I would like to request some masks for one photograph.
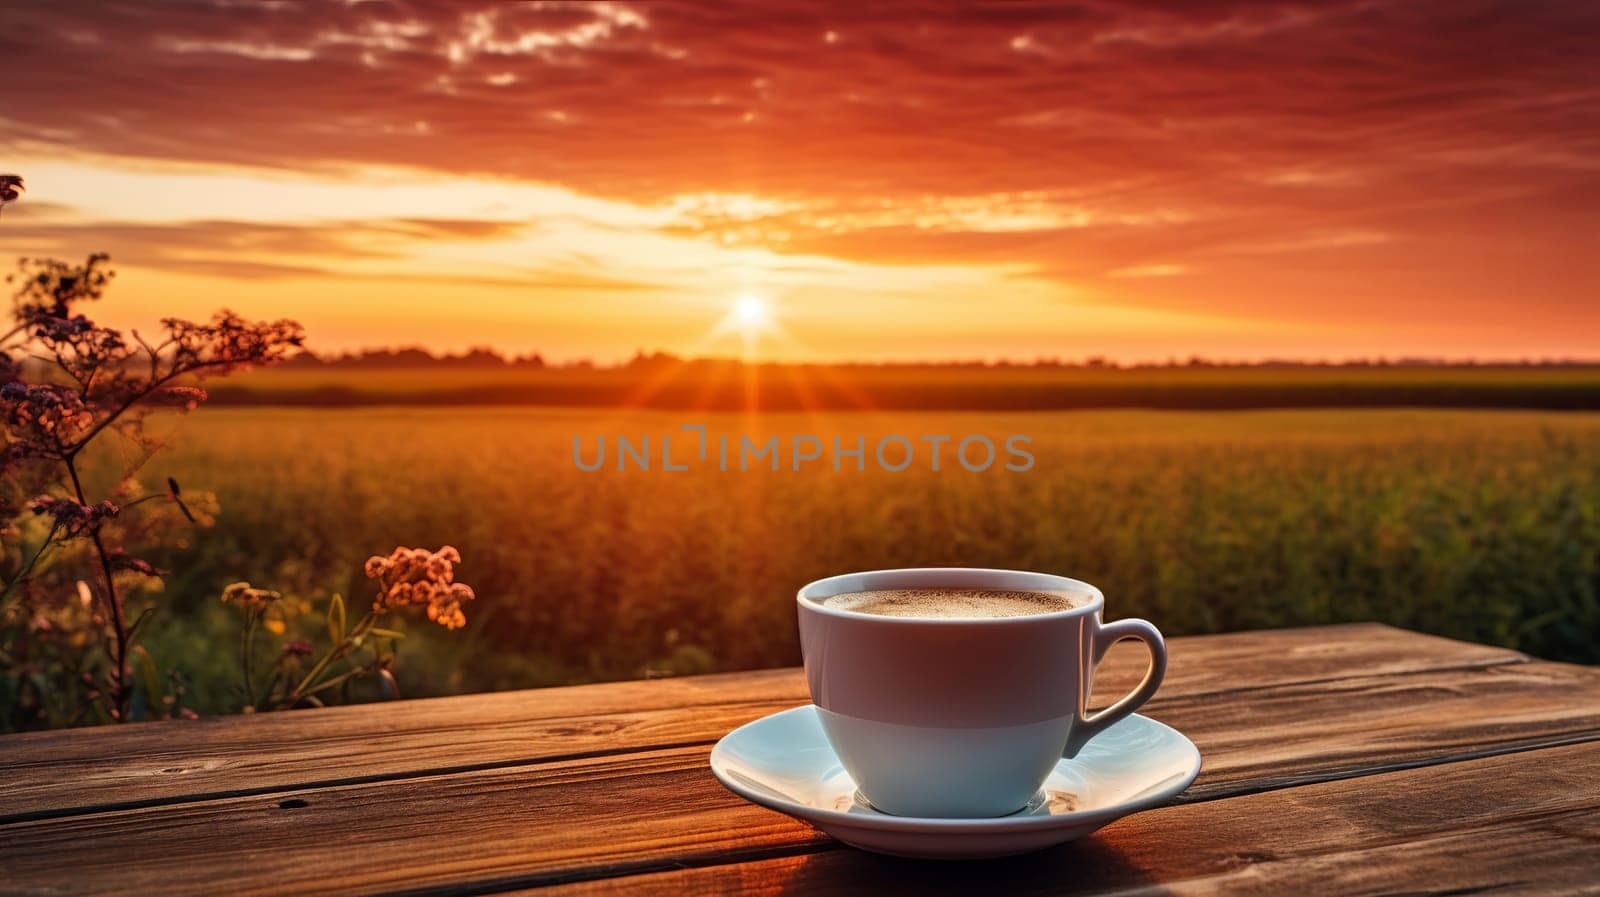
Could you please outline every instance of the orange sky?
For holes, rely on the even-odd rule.
[[[1600,356],[1600,55],[1600,8],[1589,4],[1432,3],[1190,4],[1132,9],[1096,3],[952,9],[948,3],[482,5],[233,3],[139,8],[60,3],[0,11],[0,170],[24,175],[29,193],[0,217],[0,254],[74,256],[109,250],[123,272],[99,318],[126,326],[228,306],[255,317],[298,317],[318,350],[405,343],[619,359],[639,348],[783,358],[901,359],[1107,355],[1117,359],[1400,356],[1507,357]],[[766,308],[743,327],[728,318],[741,296]]]

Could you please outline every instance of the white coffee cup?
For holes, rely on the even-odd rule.
[[[977,818],[1010,815],[1030,802],[1061,757],[1071,758],[1092,737],[1145,703],[1159,687],[1166,667],[1166,648],[1159,630],[1141,618],[1102,623],[1103,595],[1092,584],[1042,573],[976,568],[916,568],[853,573],[810,582],[797,595],[800,636],[809,689],[829,742],[865,799],[882,812],[900,816]],[[941,588],[1051,592],[1071,596],[1078,605],[1066,610],[1010,617],[916,617],[879,615],[827,606],[826,599],[851,592]],[[1090,716],[1086,711],[1095,666],[1113,643],[1127,637],[1145,642],[1152,660],[1141,684],[1114,704]]]

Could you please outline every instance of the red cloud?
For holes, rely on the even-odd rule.
[[[647,202],[694,191],[736,191],[797,200],[799,208],[762,223],[785,233],[787,247],[879,259],[1007,261],[1070,280],[1136,270],[1227,272],[1235,288],[1178,289],[1182,277],[1116,278],[1123,301],[1256,310],[1304,275],[1338,280],[1341,293],[1294,289],[1301,302],[1381,304],[1399,295],[1435,310],[1530,301],[1552,316],[1589,313],[1579,286],[1600,276],[1588,239],[1600,222],[1600,7],[1589,4],[1408,3],[1173,4],[1168,8],[1092,3],[966,7],[910,0],[845,6],[811,3],[579,5],[434,4],[122,6],[68,3],[9,8],[0,47],[5,142],[53,144],[122,155],[307,168],[339,163],[390,163],[559,183],[590,194]],[[1024,193],[1093,215],[1069,225],[987,230],[962,216],[825,226],[822,211],[906,207]]]

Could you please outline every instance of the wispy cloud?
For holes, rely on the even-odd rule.
[[[1354,229],[1356,230],[1323,230],[1282,236],[1277,238],[1221,245],[1215,251],[1243,253],[1278,253],[1301,252],[1372,246],[1388,243],[1395,239],[1394,235],[1383,231]]]
[[[1181,264],[1145,264],[1114,269],[1108,272],[1107,276],[1113,278],[1137,278],[1170,277],[1184,274],[1190,272],[1190,266]]]

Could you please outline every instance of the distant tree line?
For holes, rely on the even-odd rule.
[[[1592,367],[1600,364],[1600,359],[1457,359],[1415,356],[1362,358],[1338,360],[1266,359],[1251,361],[1214,360],[1199,356],[1155,362],[1123,363],[1100,355],[1078,360],[1042,356],[1031,360],[969,360],[870,362],[798,363],[758,362],[762,366],[824,366],[832,368],[917,369],[954,369],[1015,368],[1099,370],[1208,369],[1436,368],[1519,367],[1533,368]],[[435,354],[424,348],[415,346],[394,348],[374,348],[322,355],[306,349],[287,360],[285,366],[293,368],[386,369],[421,368],[494,369],[521,368],[629,369],[642,370],[690,365],[696,367],[742,366],[747,362],[725,358],[700,358],[688,359],[663,351],[647,352],[640,350],[627,362],[607,365],[584,359],[553,363],[537,352],[509,356],[489,347],[475,347],[460,353]]]
[[[542,368],[547,365],[539,353],[514,356],[507,356],[488,348],[473,348],[463,353],[436,355],[420,347],[369,349],[338,354],[322,355],[309,351],[299,353],[285,363],[290,367],[335,367],[361,369],[384,369],[422,367],[482,368],[490,369],[510,367]]]

